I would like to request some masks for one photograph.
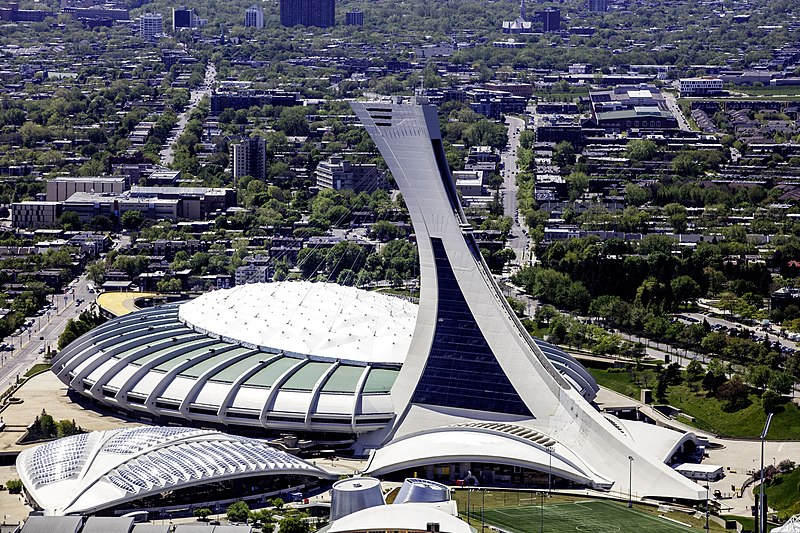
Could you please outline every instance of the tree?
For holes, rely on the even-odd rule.
[[[245,522],[249,519],[250,511],[249,506],[243,501],[239,501],[235,502],[228,507],[226,512],[228,520],[232,522]]]
[[[283,499],[279,497],[274,497],[276,498],[273,498],[269,501],[270,505],[279,510],[283,508],[284,504],[285,503]]]
[[[686,375],[689,382],[698,382],[702,379],[705,374],[702,364],[695,360],[693,360],[686,366]]]
[[[769,367],[765,365],[752,365],[747,370],[746,377],[749,384],[755,388],[763,390],[767,388],[770,378],[771,371]]]
[[[763,392],[761,396],[762,406],[763,410],[765,414],[775,413],[777,409],[780,404],[782,399],[781,395],[776,392],[772,390],[768,389]]]
[[[6,481],[6,487],[8,490],[9,494],[20,494],[23,487],[23,483],[18,479],[14,479]]]
[[[749,402],[749,387],[737,376],[735,376],[719,387],[717,393],[717,397],[725,403],[724,408],[730,411],[737,411],[747,406]]]
[[[655,142],[651,140],[633,139],[628,142],[626,149],[626,156],[633,162],[649,161],[653,159],[657,152],[657,146]]]
[[[169,293],[176,293],[180,292],[183,288],[181,280],[174,278],[170,278],[168,279],[164,279],[157,281],[156,288],[158,292]]]
[[[690,276],[683,275],[673,279],[670,283],[673,299],[677,303],[681,305],[690,303],[701,295],[701,289],[698,283],[693,280]]]
[[[143,221],[143,216],[141,212],[134,210],[128,210],[121,215],[120,222],[123,228],[130,230],[138,229],[142,225]]]
[[[552,162],[562,168],[565,168],[574,164],[575,156],[575,150],[572,144],[568,141],[559,142],[554,148],[552,155]]]
[[[793,376],[789,372],[783,371],[771,371],[768,382],[768,387],[777,393],[783,395],[791,393],[795,381]]]
[[[288,516],[282,519],[279,523],[279,531],[282,533],[309,533],[311,529],[309,523],[304,519],[305,515],[296,515],[294,516]]]
[[[59,219],[59,224],[64,230],[69,231],[80,230],[82,225],[79,216],[76,212],[72,211],[66,211],[62,213]]]
[[[195,510],[193,514],[196,517],[201,521],[206,521],[211,514],[212,514],[212,510],[208,508],[204,507],[205,508],[200,508]]]
[[[300,105],[293,107],[285,107],[281,110],[280,115],[275,125],[276,129],[281,131],[288,136],[301,136],[308,135],[310,129],[306,114],[306,109]]]

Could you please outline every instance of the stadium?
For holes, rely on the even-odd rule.
[[[144,310],[111,321],[92,331],[58,354],[53,369],[64,383],[96,402],[129,415],[167,422],[192,422],[204,426],[214,425],[240,433],[269,430],[274,434],[290,431],[317,439],[326,433],[357,435],[384,428],[395,416],[389,394],[408,352],[419,307],[406,299],[334,284],[298,282],[247,285],[208,293],[190,302]],[[571,356],[541,340],[535,340],[550,360],[588,401],[594,400],[598,387],[591,376]]]
[[[185,304],[157,307],[113,320],[75,340],[54,359],[53,371],[72,388],[98,403],[163,424],[195,425],[266,437],[288,432],[320,448],[344,447],[356,457],[368,458],[365,471],[374,475],[404,475],[451,483],[457,480],[548,487],[552,476],[561,487],[586,487],[622,497],[688,501],[703,500],[707,491],[669,466],[698,443],[694,434],[616,418],[600,411],[592,401],[599,388],[583,367],[562,351],[530,336],[516,316],[489,271],[463,211],[446,162],[436,109],[428,105],[352,102],[352,107],[384,158],[406,202],[415,231],[420,267],[419,305],[397,298],[334,285],[297,282],[244,286],[207,294]]]

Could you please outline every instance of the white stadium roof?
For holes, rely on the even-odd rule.
[[[216,431],[174,427],[152,427],[148,426],[87,433],[61,439],[25,450],[18,456],[16,464],[20,477],[33,500],[49,514],[89,513],[163,492],[235,478],[283,474],[330,478],[330,474],[300,459],[271,447],[262,441],[224,434]]]
[[[164,415],[207,423],[221,423],[231,427],[263,427],[276,430],[319,431],[359,434],[384,428],[395,415],[390,393],[409,349],[408,341],[414,331],[418,305],[397,297],[333,284],[299,282],[248,285],[209,293],[179,305],[171,304],[134,312],[107,322],[74,341],[53,359],[53,370],[63,382],[98,403],[151,418]],[[598,388],[592,376],[568,354],[544,341],[533,339],[545,355],[585,399],[591,402]]]
[[[330,283],[293,282],[242,285],[229,290],[211,292],[180,306],[179,318],[197,330],[235,339],[244,343],[290,352],[360,362],[403,363],[413,335],[418,307],[408,300]]]

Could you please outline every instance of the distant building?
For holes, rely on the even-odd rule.
[[[16,1],[12,3],[8,3],[5,7],[0,7],[0,20],[15,22],[41,22],[47,17],[51,17],[56,16],[54,12],[42,10],[25,10],[19,9],[19,5]]]
[[[663,94],[655,86],[642,84],[637,86],[620,86],[608,91],[591,91],[589,95],[592,108],[592,117],[581,122],[582,128],[600,128],[607,133],[620,133],[635,129],[665,130],[678,128],[677,120],[666,104]]]
[[[266,177],[266,144],[265,140],[259,137],[253,137],[231,145],[230,152],[230,157],[232,168],[232,177],[237,180],[245,176],[251,176],[259,180],[264,180]]]
[[[260,6],[252,5],[246,10],[245,15],[245,27],[253,27],[257,29],[260,29],[264,27],[264,15],[263,10]]]
[[[229,108],[236,110],[243,109],[247,109],[253,106],[262,106],[266,105],[279,106],[293,106],[300,105],[301,101],[298,93],[279,90],[266,91],[244,90],[234,92],[214,92],[211,97],[211,114],[216,115]]]
[[[679,84],[680,96],[697,96],[716,95],[721,93],[723,89],[723,81],[719,78],[702,77],[700,78],[683,78],[679,80]]]
[[[62,13],[66,14],[70,14],[73,18],[81,20],[110,20],[114,21],[129,20],[130,16],[128,10],[112,7],[108,7],[101,5],[96,6],[84,7],[67,6],[62,8]]]
[[[340,155],[332,156],[329,160],[320,162],[316,170],[316,182],[318,187],[338,190],[345,189],[351,189],[357,192],[364,192],[371,193],[383,186],[383,177],[374,164],[356,164],[344,159]]]
[[[348,26],[363,26],[364,20],[364,15],[362,11],[355,10],[357,11],[351,11],[346,13],[345,20],[345,24]]]
[[[331,27],[335,25],[335,0],[280,0],[280,20],[282,25],[289,27],[300,25],[304,26]]]
[[[48,202],[62,202],[77,192],[85,192],[111,194],[121,194],[126,188],[126,178],[122,177],[57,177],[47,182],[46,197]]]
[[[604,12],[608,10],[608,0],[587,0],[587,7],[589,12]]]
[[[12,204],[11,214],[12,226],[16,228],[39,228],[55,226],[62,212],[62,205],[58,202],[46,202],[25,201]]]
[[[250,283],[265,283],[271,280],[270,268],[271,267],[253,264],[248,264],[237,268],[235,272],[235,285],[242,285]]]
[[[189,9],[184,6],[173,8],[173,31],[183,28],[194,28],[197,24],[197,17],[194,9]]]
[[[156,13],[145,13],[140,18],[140,35],[144,40],[153,41],[163,34],[163,15]]]
[[[560,31],[561,23],[561,14],[559,9],[548,9],[544,11],[535,12],[535,19],[537,22],[541,22],[543,32],[547,33]]]
[[[482,114],[491,118],[498,118],[503,115],[513,113],[524,113],[526,108],[528,99],[524,97],[513,95],[506,91],[493,91],[481,89],[475,89],[467,92],[467,95],[470,100],[470,108],[477,113]]]

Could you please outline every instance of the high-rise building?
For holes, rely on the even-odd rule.
[[[246,10],[245,15],[245,26],[260,29],[264,27],[264,16],[263,9],[256,5],[252,5]]]
[[[140,35],[144,40],[153,41],[163,34],[163,16],[158,13],[145,13],[140,18]]]
[[[259,137],[247,138],[240,143],[232,144],[230,157],[231,161],[233,178],[237,180],[242,177],[247,176],[251,176],[260,180],[264,180],[266,176],[266,144],[265,140]]]
[[[542,29],[544,33],[552,32],[556,32],[560,31],[561,21],[561,17],[560,10],[550,8],[543,11],[536,12],[535,15],[536,20],[542,22]]]
[[[325,27],[332,27],[335,23],[335,0],[280,0],[280,19],[283,26],[291,27],[295,25]]]
[[[608,0],[587,0],[588,11],[593,12],[603,12],[607,11],[608,7]]]
[[[356,10],[354,11],[346,12],[345,20],[345,24],[349,26],[363,26],[364,20],[364,15],[362,11]]]
[[[180,6],[177,8],[173,8],[173,31],[182,28],[194,28],[197,24],[197,17],[194,9],[189,9],[184,6]]]

